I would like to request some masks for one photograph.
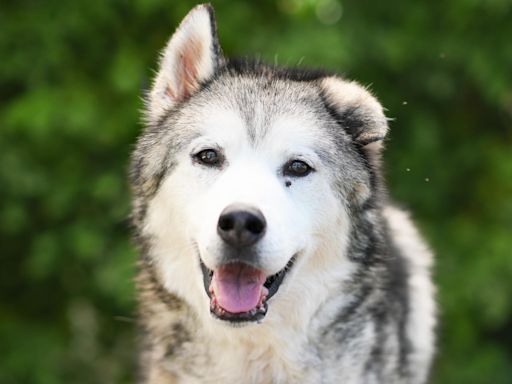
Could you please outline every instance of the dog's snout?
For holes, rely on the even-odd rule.
[[[229,206],[223,210],[219,218],[217,229],[219,236],[228,244],[235,247],[245,247],[255,244],[264,235],[266,227],[266,221],[261,211],[255,208],[237,204]]]

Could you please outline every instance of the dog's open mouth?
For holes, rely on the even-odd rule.
[[[292,257],[284,269],[273,275],[268,277],[260,270],[243,262],[234,262],[226,264],[213,271],[207,268],[201,260],[201,266],[205,290],[210,298],[210,311],[216,318],[232,322],[244,322],[259,321],[265,317],[268,307],[267,301],[277,292],[286,274],[293,264],[296,257]]]

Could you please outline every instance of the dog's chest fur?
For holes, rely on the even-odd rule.
[[[181,359],[189,364],[192,360],[197,362],[191,370],[182,365],[181,367],[174,367],[181,377],[177,382],[190,383],[320,383],[314,372],[309,367],[318,366],[318,362],[310,348],[305,347],[307,343],[304,339],[300,344],[296,339],[285,340],[270,336],[270,338],[261,340],[244,338],[240,339],[209,340],[205,339],[196,341],[184,346],[178,361],[168,362],[172,366],[179,365]]]
[[[314,384],[325,383],[368,384],[381,382],[374,371],[368,369],[364,356],[370,352],[372,343],[368,341],[374,337],[374,327],[368,322],[361,331],[362,336],[351,340],[345,351],[340,351],[335,348],[336,339],[327,333],[322,339],[308,339],[283,329],[278,335],[260,332],[252,337],[215,337],[209,338],[203,334],[198,334],[194,340],[186,341],[177,349],[173,350],[171,355],[163,356],[161,362],[154,366],[154,372],[149,375],[154,381],[162,384],[237,383],[280,384],[291,383]],[[397,376],[395,383],[403,383]],[[391,372],[395,366],[389,366]]]
[[[316,317],[324,320],[320,323],[314,320],[306,327],[290,320],[285,328],[281,321],[272,326],[272,320],[250,327],[236,328],[228,330],[220,324],[210,323],[205,324],[185,307],[179,308],[174,312],[167,311],[172,302],[162,302],[154,286],[146,290],[144,312],[148,314],[159,312],[160,316],[147,319],[150,332],[154,334],[152,350],[145,356],[148,361],[147,381],[151,383],[168,384],[230,383],[265,384],[293,383],[312,384],[326,383],[365,384],[378,383],[382,373],[389,379],[394,376],[392,372],[398,361],[392,358],[386,371],[370,369],[367,359],[375,345],[377,329],[375,322],[368,318],[358,317],[346,322],[343,327],[333,327],[329,324],[336,315],[344,311],[334,299]],[[381,340],[387,344],[386,355],[397,356],[396,344],[385,337]],[[395,383],[401,383],[400,378],[396,377]],[[345,302],[346,310],[351,303]],[[340,341],[345,347],[340,349]]]

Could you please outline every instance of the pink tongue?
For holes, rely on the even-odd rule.
[[[210,288],[213,290],[218,305],[228,312],[237,313],[247,312],[257,307],[263,294],[269,293],[263,285],[265,281],[265,276],[262,271],[242,263],[232,263],[221,267],[214,271]]]

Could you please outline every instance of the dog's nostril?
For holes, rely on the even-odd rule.
[[[242,247],[251,245],[257,242],[264,234],[266,226],[266,221],[261,211],[252,207],[244,206],[238,204],[229,206],[221,213],[218,222],[217,231],[220,237],[228,244],[235,247]]]
[[[218,225],[221,230],[226,231],[232,230],[234,227],[234,221],[232,217],[228,215],[226,215],[220,217]]]
[[[246,226],[247,230],[255,234],[259,234],[262,233],[265,227],[263,222],[256,218],[251,218],[247,221]]]

